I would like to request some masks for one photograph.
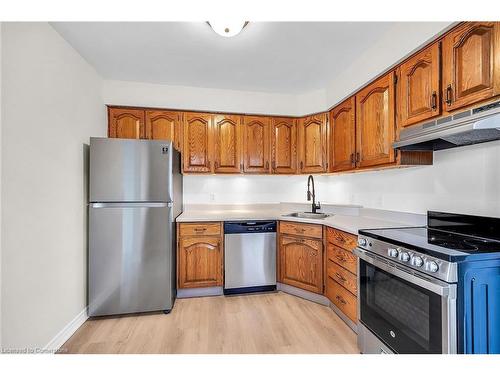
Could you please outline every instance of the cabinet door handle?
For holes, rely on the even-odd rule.
[[[452,86],[453,85],[449,84],[446,89],[446,103],[449,107],[452,103]]]
[[[437,108],[437,95],[436,91],[434,91],[431,96],[431,106],[432,110],[436,110]]]
[[[275,170],[276,168],[276,163],[274,160],[272,163],[272,169]]]
[[[303,167],[303,161],[301,161],[300,164],[300,168],[302,171]]]
[[[243,163],[241,163],[240,166],[240,171],[243,171],[244,169]]]
[[[214,162],[215,169],[218,169],[219,165],[217,161]]]
[[[266,161],[266,164],[265,169],[268,170],[269,170],[269,161]]]
[[[358,152],[356,152],[356,163],[359,163],[360,161],[360,153]]]
[[[355,165],[355,154],[353,153],[351,153],[350,157],[351,161],[351,165]]]

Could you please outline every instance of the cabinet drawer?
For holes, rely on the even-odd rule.
[[[327,296],[332,303],[336,306],[350,319],[354,322],[357,322],[357,298],[346,289],[336,282],[329,277],[328,277],[326,285],[326,292]]]
[[[181,223],[179,226],[179,236],[183,236],[204,235],[204,236],[211,235],[221,235],[221,224],[217,222],[213,223],[201,222],[199,223]]]
[[[347,250],[351,250],[355,248],[357,244],[357,236],[351,234],[343,231],[338,230],[328,227],[326,232],[328,242]]]
[[[327,248],[327,254],[328,260],[333,262],[339,265],[354,274],[358,273],[357,272],[357,257],[350,251],[345,250],[330,243],[328,243]]]
[[[322,239],[322,225],[311,224],[295,223],[283,221],[280,221],[279,232],[285,234],[297,235],[316,238]]]
[[[327,270],[327,276],[335,281],[341,285],[353,294],[357,296],[357,279],[356,275],[348,271],[344,268],[335,263],[328,259]]]

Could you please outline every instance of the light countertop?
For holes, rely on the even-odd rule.
[[[360,229],[367,229],[425,225],[422,215],[418,215],[403,213],[399,214],[393,211],[388,211],[368,209],[363,209],[358,206],[350,206],[354,210],[346,211],[349,206],[341,205],[338,206],[332,205],[321,211],[333,215],[323,219],[308,219],[284,216],[293,212],[297,212],[297,206],[301,204],[294,204],[293,209],[287,204],[235,206],[211,205],[199,206],[185,211],[175,220],[179,222],[227,221],[262,220],[281,220],[325,225],[331,227],[357,235]],[[310,206],[305,205],[302,211],[308,211]]]

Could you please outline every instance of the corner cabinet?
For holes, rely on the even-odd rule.
[[[299,120],[299,138],[298,142],[299,148],[299,173],[323,173],[327,171],[328,167],[327,129],[327,114],[325,113],[305,117]]]
[[[395,126],[395,73],[391,72],[369,85],[359,92],[356,96],[356,145],[357,143],[356,162],[358,167],[367,167],[394,163],[396,159],[394,150],[391,145],[395,140],[396,131]]]
[[[466,22],[444,37],[442,46],[443,60],[443,102],[447,112],[485,100],[500,94],[500,22]]]
[[[355,98],[351,97],[333,109],[330,113],[330,167],[332,172],[351,170],[356,167],[355,160],[356,145],[355,130],[356,125]]]
[[[222,254],[223,244],[221,223],[216,222],[214,223],[179,223],[177,229],[178,233],[177,280],[178,288],[193,288],[222,286]]]
[[[400,70],[400,79],[398,101],[399,105],[401,126],[404,127],[432,118],[441,114],[440,70],[440,56],[439,43],[435,43],[410,59],[401,65]]]
[[[212,129],[213,115],[204,113],[185,113],[183,127],[183,172],[208,173],[213,172],[213,165],[212,161],[213,149],[213,138]]]
[[[108,107],[108,136],[111,138],[146,139],[145,120],[144,110],[126,108],[116,108]]]
[[[272,173],[277,174],[295,174],[297,171],[297,120],[293,118],[281,117],[279,118],[272,118],[271,135],[272,163],[271,162]]]
[[[279,282],[319,294],[323,294],[323,256],[322,225],[305,224],[279,221],[279,252],[278,254]]]
[[[267,174],[270,170],[270,118],[265,116],[243,116],[243,159],[242,170],[246,173],[254,173]]]

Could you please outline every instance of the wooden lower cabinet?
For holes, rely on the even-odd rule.
[[[357,258],[352,252],[357,243],[357,236],[332,228],[325,228],[326,255],[325,264],[326,269],[325,276],[325,294],[332,303],[353,322],[357,324]]]
[[[280,229],[279,240],[279,282],[316,293],[323,294],[323,243],[321,239],[308,237],[306,232],[303,236],[284,234]],[[303,224],[296,224],[284,222],[288,229],[294,225],[300,226]],[[321,225],[307,225],[317,227],[321,230]]]
[[[178,226],[178,249],[177,266],[178,288],[192,288],[222,286],[222,261],[223,241],[222,236],[221,223],[180,223]]]

